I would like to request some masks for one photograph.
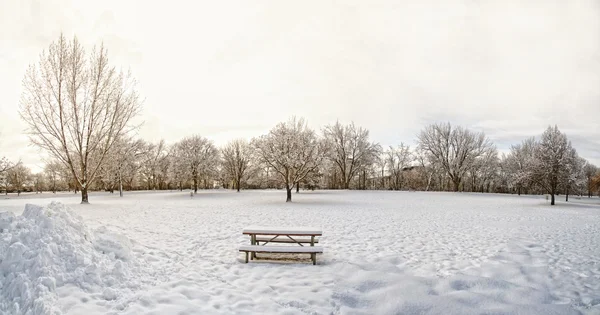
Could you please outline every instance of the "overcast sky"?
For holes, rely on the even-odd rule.
[[[130,69],[139,82],[139,92],[145,99],[139,136],[152,142],[163,138],[170,144],[185,136],[199,134],[213,140],[219,145],[238,137],[251,138],[265,133],[277,123],[293,115],[304,116],[314,129],[339,120],[344,123],[354,122],[370,130],[372,139],[386,146],[403,142],[414,145],[417,133],[429,122],[446,121],[485,132],[502,151],[527,137],[540,135],[548,125],[557,124],[567,135],[582,156],[600,165],[600,1],[591,0],[369,1],[128,1],[0,0],[0,154],[14,160],[21,159],[36,172],[43,165],[37,149],[30,147],[18,114],[21,81],[28,65],[37,61],[40,53],[63,32],[70,37],[76,35],[88,49],[103,41],[114,65]]]

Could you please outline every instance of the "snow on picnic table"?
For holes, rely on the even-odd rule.
[[[27,202],[44,206],[55,199],[68,205],[86,226],[73,229],[95,231],[93,244],[85,248],[85,256],[102,264],[96,269],[111,276],[110,284],[102,280],[58,283],[53,290],[39,291],[53,297],[41,300],[48,308],[66,314],[600,314],[600,203],[597,197],[591,200],[573,198],[552,208],[542,196],[372,191],[319,191],[294,194],[294,203],[284,203],[284,191],[204,191],[192,198],[185,192],[127,193],[124,198],[102,193],[90,194],[91,205],[79,205],[77,197],[68,195],[32,198],[27,196],[0,201],[0,212],[10,210],[19,215]],[[308,226],[322,228],[320,244],[325,249],[316,266],[310,265],[309,254],[302,260],[252,261],[246,265],[238,247],[249,244],[249,236],[241,234],[244,227],[257,226]],[[2,228],[18,232],[16,226]]]

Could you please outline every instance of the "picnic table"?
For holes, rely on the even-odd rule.
[[[246,253],[246,263],[248,263],[248,255],[252,259],[256,258],[256,253],[306,253],[310,254],[313,265],[316,265],[316,253],[323,253],[323,247],[314,245],[320,241],[315,237],[322,236],[322,230],[317,228],[309,227],[273,227],[251,226],[244,229],[242,233],[250,236],[250,245],[241,246],[239,250]],[[286,243],[299,245],[299,247],[293,246],[264,246],[270,243]]]

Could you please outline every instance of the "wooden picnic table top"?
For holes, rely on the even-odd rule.
[[[310,227],[277,227],[253,226],[249,226],[243,230],[243,234],[254,235],[279,235],[302,236],[322,236],[322,230],[318,228]]]

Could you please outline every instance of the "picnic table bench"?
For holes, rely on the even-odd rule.
[[[256,253],[265,253],[310,254],[313,265],[316,265],[316,253],[323,253],[323,247],[314,245],[318,242],[317,236],[322,236],[322,232],[320,229],[308,227],[270,227],[252,226],[244,229],[242,233],[250,236],[250,245],[241,246],[238,251],[246,253],[245,262],[248,263],[248,256],[252,259],[256,258]],[[296,244],[300,247],[292,246],[264,246],[269,243],[281,243]],[[310,244],[310,246],[305,246],[304,244]]]

